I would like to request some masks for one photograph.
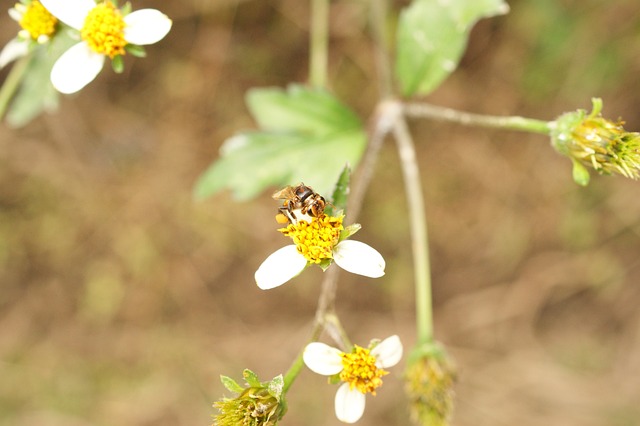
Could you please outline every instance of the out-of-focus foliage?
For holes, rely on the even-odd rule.
[[[466,46],[470,30],[477,20],[508,12],[508,5],[501,0],[483,0],[475,1],[457,0],[444,2],[427,0],[415,0],[406,8],[401,13],[398,25],[397,40],[396,74],[401,87],[402,94],[408,96],[428,94],[440,85],[444,79],[456,69]]]
[[[216,193],[224,188],[231,189],[238,200],[245,200],[253,197],[269,186],[297,183],[302,179],[320,193],[330,194],[345,164],[357,164],[363,152],[366,140],[363,128],[358,117],[326,90],[309,88],[298,85],[292,85],[285,91],[277,88],[253,89],[247,94],[247,105],[262,131],[244,132],[227,139],[221,148],[221,157],[204,174],[197,183],[195,190],[196,196],[202,198]]]

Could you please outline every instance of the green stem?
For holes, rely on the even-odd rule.
[[[313,342],[319,339],[323,331],[327,331],[336,342],[340,345],[343,350],[350,350],[352,345],[334,310],[335,295],[338,273],[338,268],[334,267],[327,270],[322,285],[322,291],[319,302],[314,323],[309,341]],[[297,377],[304,363],[303,358],[303,350],[294,361],[284,377],[284,391],[286,392],[291,386]]]
[[[381,99],[389,99],[393,93],[392,75],[391,70],[389,47],[389,41],[387,36],[388,8],[388,0],[373,0],[371,3],[371,20],[372,36],[374,41],[373,46],[376,63],[376,69],[379,75],[378,80],[380,87]]]
[[[328,51],[328,33],[329,19],[329,0],[311,0],[311,25],[310,48],[310,61],[309,80],[311,85],[317,87],[326,87],[327,79]]]
[[[425,103],[408,103],[404,105],[405,116],[417,118],[429,118],[442,121],[447,121],[465,125],[516,130],[544,134],[549,135],[554,122],[550,122],[516,116],[495,116],[470,113],[448,108],[433,105]]]
[[[300,372],[304,364],[303,357],[303,352],[300,352],[299,354],[292,364],[289,369],[284,376],[284,381],[283,394],[287,392],[293,383]]]
[[[404,117],[398,117],[395,121],[392,131],[397,144],[405,183],[405,190],[408,202],[413,254],[416,301],[417,346],[433,341],[433,324],[431,286],[431,277],[429,256],[427,223],[422,189],[414,144]]]
[[[13,97],[19,86],[26,71],[31,59],[31,55],[26,55],[17,60],[13,66],[4,83],[0,89],[0,120],[3,118]]]

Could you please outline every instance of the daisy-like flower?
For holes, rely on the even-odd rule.
[[[336,217],[323,214],[318,217],[311,217],[302,214],[298,211],[296,217],[301,218],[279,231],[293,240],[294,244],[286,246],[272,253],[261,265],[255,273],[255,279],[258,286],[264,290],[280,286],[299,274],[310,264],[316,264],[325,269],[333,262],[346,271],[367,277],[376,278],[384,275],[385,262],[380,253],[365,243],[344,239],[359,230],[359,225],[353,225],[345,229],[342,224],[343,216]]]
[[[13,8],[9,9],[9,16],[20,25],[21,29],[16,37],[7,43],[0,53],[0,69],[9,63],[27,54],[31,45],[35,43],[42,44],[47,43],[57,30],[58,26],[58,20],[37,0],[30,1],[25,0],[21,3],[17,3]]]
[[[155,9],[143,9],[129,13],[121,11],[109,0],[102,1],[96,4],[93,0],[41,0],[42,4],[56,17],[65,24],[79,31],[82,41],[68,49],[55,63],[51,73],[51,81],[58,91],[68,94],[77,92],[93,80],[102,69],[106,57],[113,61],[118,61],[128,50],[132,52],[140,51],[139,46],[157,43],[169,32],[172,22],[166,15]]]
[[[360,419],[364,412],[367,392],[376,395],[376,389],[382,385],[382,377],[389,373],[383,369],[396,365],[402,357],[403,349],[400,339],[396,334],[380,342],[374,341],[366,348],[355,345],[352,351],[347,353],[320,342],[314,342],[307,345],[303,354],[303,359],[308,368],[321,375],[337,377],[343,384],[339,387],[335,399],[335,410],[337,418],[341,421],[347,423],[354,423]]]

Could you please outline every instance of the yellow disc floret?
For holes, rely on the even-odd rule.
[[[30,35],[31,39],[39,41],[50,38],[54,34],[58,20],[38,1],[34,0],[26,7],[18,24]],[[15,6],[18,8],[19,4]]]
[[[124,38],[124,33],[125,23],[121,13],[109,0],[99,4],[88,13],[81,31],[81,37],[89,46],[95,52],[108,56],[112,59],[118,55],[122,55],[126,52],[124,48],[127,43]]]
[[[341,353],[343,368],[340,374],[340,379],[345,382],[349,383],[351,389],[356,389],[364,394],[369,393],[376,394],[375,389],[382,385],[382,377],[388,373],[388,372],[376,366],[376,357],[370,354],[370,350],[356,345],[351,353]]]
[[[319,263],[325,259],[331,259],[334,246],[338,243],[340,234],[343,229],[342,222],[343,217],[334,217],[326,215],[319,217],[315,217],[309,222],[301,220],[295,224],[291,224],[286,227],[279,230],[285,235],[291,237],[295,244],[299,253],[303,255],[310,263]]]

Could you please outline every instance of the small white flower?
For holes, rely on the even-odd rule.
[[[126,45],[146,45],[156,43],[166,36],[173,23],[167,16],[155,9],[143,9],[124,15],[108,0],[97,4],[92,0],[41,0],[42,4],[61,21],[80,32],[82,41],[68,49],[55,63],[51,73],[51,81],[58,91],[68,94],[77,92],[93,80],[101,70],[104,64],[105,57],[113,58],[124,54]]]
[[[275,288],[285,283],[299,274],[304,270],[308,263],[307,259],[300,253],[295,245],[288,245],[276,251],[264,260],[254,275],[258,287],[264,290]],[[352,240],[343,240],[334,247],[332,253],[334,262],[343,269],[352,273],[372,278],[377,278],[384,275],[385,265],[384,259],[378,251],[364,243]]]
[[[7,43],[0,53],[0,70],[11,62],[28,54],[31,45],[35,43],[42,44],[47,43],[56,31],[57,23],[57,19],[50,14],[42,5],[39,1],[34,0],[26,4],[18,3],[12,8],[8,10],[9,16],[20,25],[21,28],[16,37]]]
[[[364,412],[366,399],[364,394],[369,393],[375,394],[375,389],[382,385],[381,377],[388,373],[383,369],[396,365],[402,357],[403,349],[400,339],[396,334],[384,340],[369,350],[356,345],[351,353],[346,353],[320,342],[314,342],[307,345],[303,354],[303,359],[308,368],[319,374],[327,376],[339,375],[340,380],[344,382],[338,389],[335,399],[335,410],[337,418],[341,421],[347,423],[355,423],[361,418]]]

